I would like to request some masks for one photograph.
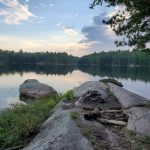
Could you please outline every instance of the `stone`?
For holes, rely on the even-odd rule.
[[[87,82],[86,82],[81,85],[80,86],[73,89],[74,91],[74,95],[75,97],[79,97],[86,93],[90,90],[91,91],[96,91],[100,92],[102,98],[104,99],[108,97],[107,91],[106,93],[108,87],[107,86],[105,83],[97,81],[89,81]]]
[[[111,92],[115,95],[120,103],[121,103],[122,107],[127,108],[133,107],[134,106],[143,105],[148,102],[150,101],[145,98],[137,94],[131,92],[121,87],[111,83],[108,83],[109,88]]]
[[[123,149],[119,143],[120,138],[117,134],[106,128],[105,131],[107,133],[108,137],[108,139],[110,142],[112,149],[117,150],[123,150]]]
[[[54,114],[45,121],[40,132],[27,146],[22,149],[25,150],[34,150],[32,149],[39,150],[93,150],[91,143],[88,140],[88,139],[83,136],[80,129],[73,120],[70,115],[71,112],[77,112],[80,110],[76,109],[64,110],[60,107],[65,104],[64,102],[60,102],[57,108],[55,109]]]
[[[49,86],[45,84],[41,83],[34,79],[29,79],[25,81],[24,82],[24,83],[20,85],[19,91],[20,93],[20,97],[25,97],[35,99],[40,98],[46,96],[50,96],[55,95],[57,94],[56,90]]]
[[[131,107],[133,108],[129,109],[128,115],[129,115],[128,123],[127,125],[127,129],[129,129],[130,130],[141,134],[150,136],[150,110],[149,108],[135,107]]]

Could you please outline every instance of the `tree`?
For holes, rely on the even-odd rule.
[[[120,11],[114,15],[108,20],[104,20],[103,22],[110,25],[117,35],[122,35],[126,37],[121,41],[115,41],[115,44],[118,46],[126,46],[124,45],[134,46],[138,49],[142,50],[142,49],[146,48],[146,43],[150,42],[150,0],[93,0],[93,2],[90,7],[91,8],[93,8],[97,5],[103,5],[103,3],[107,3],[108,5],[107,4],[108,7],[113,6],[117,6],[117,5],[126,7],[125,8],[125,10],[121,11]]]

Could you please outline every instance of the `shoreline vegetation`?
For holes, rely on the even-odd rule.
[[[63,97],[59,96],[57,97],[51,97],[53,98],[48,97],[42,98],[29,104],[23,105],[15,105],[11,108],[1,111],[0,118],[0,150],[2,150],[14,147],[18,147],[18,146],[22,147],[30,141],[39,131],[43,122],[43,121],[47,119],[51,113],[53,109]]]
[[[0,65],[15,64],[26,65],[30,65],[30,64],[43,66],[46,65],[76,65],[74,66],[83,65],[91,65],[119,66],[139,67],[142,66],[149,67],[150,65],[150,54],[149,50],[145,51],[132,51],[126,50],[122,51],[120,50],[116,51],[102,52],[98,53],[94,53],[80,57],[73,56],[68,54],[64,52],[60,53],[46,52],[36,52],[34,53],[24,52],[21,50],[18,52],[2,50],[0,48]]]
[[[30,65],[33,66],[31,65],[42,66],[77,66],[75,67],[82,66],[100,66],[99,64],[55,64],[41,63],[22,63],[21,65]],[[105,66],[108,67],[106,66],[110,67],[108,66],[115,67],[132,67],[130,68],[134,67],[138,67],[136,68],[141,67],[149,68],[150,66],[149,64],[149,66],[137,65],[106,65],[105,64],[101,65],[101,66]],[[0,66],[15,65],[20,65],[19,63],[10,63],[8,64],[0,63]]]
[[[33,139],[35,135],[39,132],[43,122],[49,117],[58,103],[64,98],[69,99],[67,100],[72,100],[73,96],[73,92],[74,91],[70,90],[66,92],[67,93],[56,95],[58,96],[44,97],[36,100],[31,102],[31,103],[22,104],[12,105],[12,107],[1,111],[0,114],[0,150],[8,149],[12,149],[19,148],[23,147]]]

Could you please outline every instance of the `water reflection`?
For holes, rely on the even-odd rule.
[[[78,69],[78,67],[73,65],[54,65],[56,66],[48,65],[33,65],[29,64],[31,65],[6,65],[0,66],[0,75],[7,74],[11,74],[20,73],[18,74],[23,75],[25,73],[31,72],[35,72],[37,74],[43,74],[50,75],[48,74],[54,75],[52,74],[57,75],[55,74],[59,75],[62,74],[60,75],[65,75],[72,72],[74,70]]]
[[[147,82],[150,81],[150,67],[137,67],[119,66],[89,66],[83,65],[79,66],[71,65],[54,65],[56,66],[46,65],[42,66],[38,65],[7,65],[3,66],[0,66],[0,76],[4,74],[8,74],[7,75],[11,74],[15,74],[17,73],[21,75],[21,77],[24,73],[35,72],[36,74],[53,75],[68,75],[66,74],[71,73],[75,70],[79,70],[86,73],[90,74],[94,76],[97,75],[101,77],[105,77],[106,76],[116,78],[118,78],[136,80],[134,81],[139,80]]]
[[[150,98],[150,92],[149,94],[150,84],[150,68],[130,67],[123,67],[101,66],[48,66],[26,65],[11,65],[9,66],[0,66],[0,109],[7,107],[11,104],[14,103],[19,102],[19,85],[25,81],[27,79],[32,79],[30,78],[36,79],[43,83],[50,85],[56,89],[57,91],[62,93],[87,81],[94,80],[98,80],[105,77],[112,77],[118,79],[119,79],[119,81],[123,82],[124,87],[147,98]]]
[[[139,80],[147,82],[150,81],[150,67],[136,67],[120,66],[79,66],[79,69],[84,72],[94,75],[97,75],[103,77],[107,76],[112,78],[116,78],[120,79],[120,78],[124,79],[128,79],[135,80],[133,81]]]

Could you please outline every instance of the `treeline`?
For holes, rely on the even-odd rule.
[[[133,51],[131,52],[127,50],[128,51],[112,51],[108,52],[94,53],[83,57],[79,59],[78,63],[84,65],[106,65],[111,66],[115,65],[130,66],[150,66],[150,54],[149,52],[137,51]]]
[[[19,52],[9,51],[0,50],[0,64],[53,64],[73,64],[77,62],[78,60],[78,58],[63,52],[64,53],[60,53],[44,52],[38,52],[34,53],[24,52],[21,50]]]
[[[75,57],[66,53],[61,53],[43,52],[39,52],[35,53],[23,52],[21,49],[19,52],[9,51],[0,50],[0,64],[39,64],[62,65],[72,64],[85,65],[96,65],[115,66],[115,65],[122,66],[150,66],[150,54],[149,52],[137,51],[133,51],[131,52],[127,50],[125,51],[113,51],[107,52],[95,53],[81,57],[82,58]]]

